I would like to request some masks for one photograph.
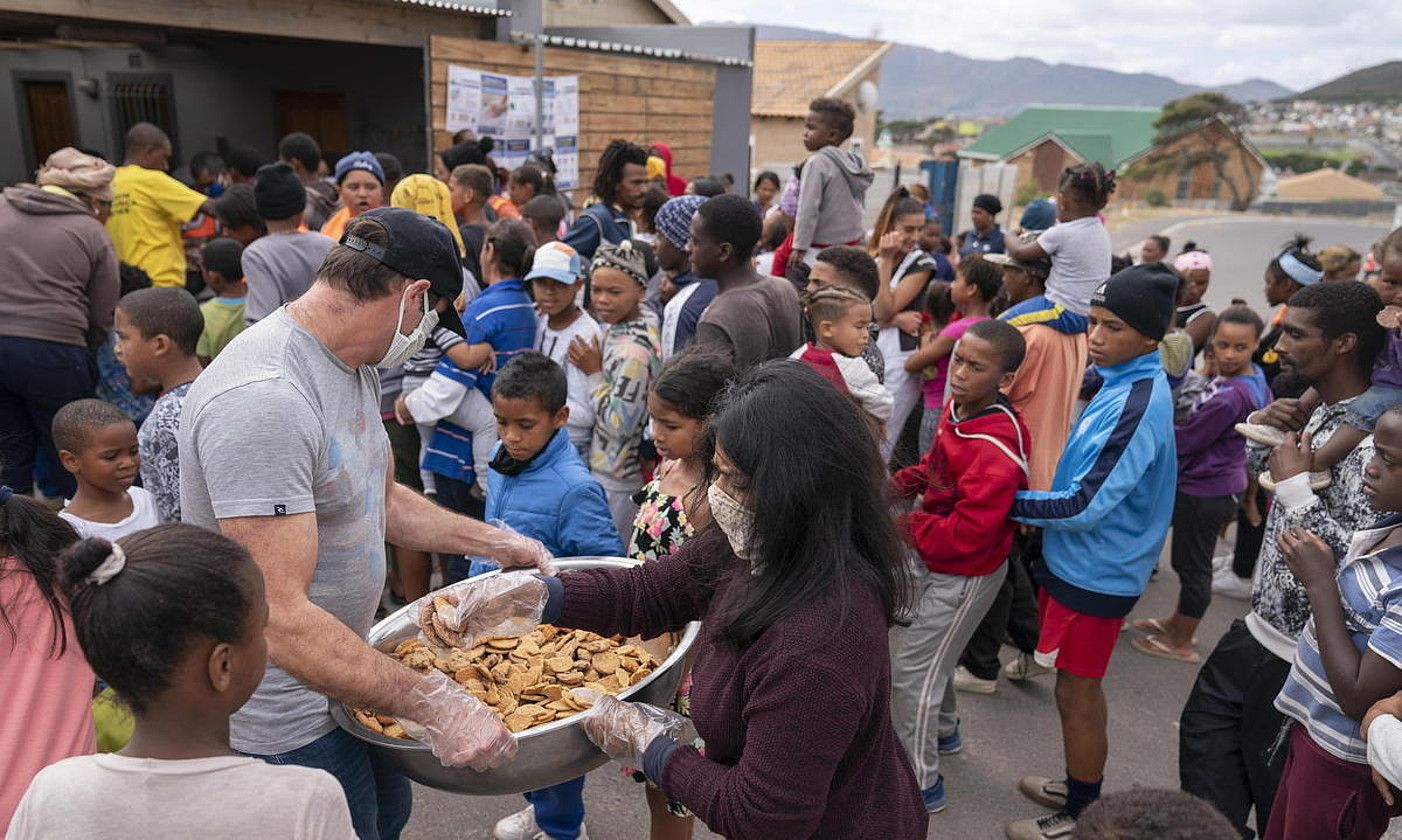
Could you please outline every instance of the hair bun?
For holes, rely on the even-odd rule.
[[[479,137],[478,144],[478,148],[483,154],[487,154],[494,150],[495,146],[494,138],[488,136]]]
[[[87,577],[112,554],[112,543],[105,539],[89,537],[78,541],[70,546],[59,556],[59,574],[61,586],[70,599],[78,591],[87,585]]]

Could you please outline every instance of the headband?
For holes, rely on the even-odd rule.
[[[0,485],[0,505],[2,505],[9,500],[9,499],[13,494],[13,490],[9,487],[4,485]]]
[[[99,586],[105,584],[123,570],[126,564],[126,557],[122,548],[115,542],[110,545],[111,553],[84,579],[88,582]]]
[[[1283,272],[1294,281],[1302,286],[1308,286],[1320,281],[1324,275],[1321,270],[1312,268],[1303,263],[1293,250],[1285,250],[1277,258],[1277,262]]]
[[[1211,271],[1212,267],[1212,260],[1209,252],[1198,250],[1180,253],[1174,260],[1173,268],[1180,272],[1184,272],[1201,269]]]

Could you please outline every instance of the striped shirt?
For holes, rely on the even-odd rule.
[[[1373,529],[1360,530],[1355,534],[1337,578],[1347,629],[1359,653],[1370,650],[1397,668],[1402,669],[1402,547],[1374,550],[1402,521],[1402,516],[1391,515]],[[1312,615],[1299,637],[1292,668],[1275,705],[1278,710],[1304,725],[1316,744],[1341,759],[1366,765],[1367,747],[1360,734],[1360,721],[1349,717],[1341,710],[1324,670],[1314,620]]]

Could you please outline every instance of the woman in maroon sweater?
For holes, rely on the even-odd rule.
[[[657,710],[603,696],[583,724],[590,737],[615,759],[639,767],[671,797],[691,809],[711,830],[733,839],[810,838],[906,840],[925,837],[928,818],[909,762],[890,721],[889,628],[910,604],[911,581],[903,549],[885,506],[885,477],[876,447],[854,405],[803,364],[786,360],[766,364],[744,375],[729,392],[713,422],[717,474],[709,495],[717,526],[690,541],[673,557],[627,570],[592,570],[549,579],[518,571],[463,588],[455,623],[474,636],[511,618],[607,633],[651,637],[703,619],[705,629],[695,651],[691,711],[695,728],[706,744],[705,755],[672,739]]]

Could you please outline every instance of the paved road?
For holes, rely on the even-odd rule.
[[[1041,813],[1015,791],[1016,779],[1028,773],[1055,775],[1064,768],[1050,679],[1044,678],[1029,685],[1003,684],[995,696],[960,696],[966,749],[947,760],[945,771],[951,807],[931,820],[930,838],[1000,838],[1005,820]],[[1110,753],[1105,790],[1110,791],[1137,786],[1177,787],[1177,718],[1195,675],[1193,666],[1149,658],[1129,648],[1127,633],[1121,639],[1106,682],[1110,713]],[[1233,216],[1161,221],[1176,247],[1189,238],[1212,251],[1216,265],[1208,298],[1215,307],[1241,296],[1264,312],[1260,277],[1267,262],[1297,228],[1313,234],[1319,246],[1343,241],[1360,250],[1387,232],[1386,226],[1343,221]],[[404,835],[409,840],[489,837],[493,822],[521,806],[518,797],[467,798],[417,788],[414,817]],[[648,834],[641,787],[625,779],[610,765],[591,774],[586,790],[589,835],[597,840],[644,840]],[[1150,586],[1132,617],[1160,616],[1170,614],[1177,595],[1177,579],[1166,570]],[[1204,651],[1210,650],[1232,620],[1245,612],[1245,603],[1220,599],[1213,603],[1198,634]],[[703,840],[716,836],[699,828],[695,836]],[[1129,231],[1137,238],[1156,230]],[[1117,251],[1130,243],[1116,241]]]

